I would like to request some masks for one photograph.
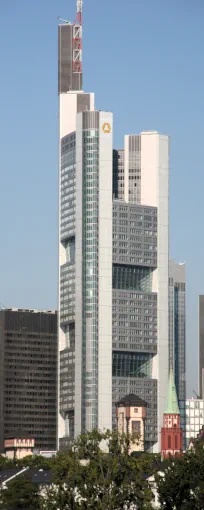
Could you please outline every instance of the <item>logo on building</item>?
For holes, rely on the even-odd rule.
[[[110,123],[106,122],[105,121],[102,127],[103,131],[105,134],[109,134],[111,131],[111,127]]]

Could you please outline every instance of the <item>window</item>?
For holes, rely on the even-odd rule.
[[[169,434],[168,439],[168,449],[171,449],[171,437]]]
[[[175,449],[179,448],[178,447],[178,437],[176,434],[175,439]]]
[[[140,434],[141,432],[141,425],[140,421],[132,421],[132,434]]]

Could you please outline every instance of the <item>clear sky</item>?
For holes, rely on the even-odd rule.
[[[114,147],[123,147],[123,134],[138,133],[142,130],[156,130],[171,136],[170,207],[170,253],[176,261],[185,261],[187,265],[187,362],[188,396],[197,386],[197,338],[198,294],[204,292],[204,241],[203,228],[204,206],[204,166],[203,133],[204,99],[204,0],[84,0],[84,89],[96,93],[96,108],[114,111]],[[8,307],[18,307],[51,309],[57,307],[57,255],[58,161],[57,36],[57,15],[73,20],[75,16],[75,0],[1,0],[0,41],[1,74],[0,87],[0,165],[1,173],[0,198],[1,228],[0,257],[0,303]]]

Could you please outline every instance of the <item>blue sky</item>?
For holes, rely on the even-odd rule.
[[[139,132],[146,129],[157,130],[171,136],[170,204],[170,252],[176,261],[185,261],[187,265],[187,361],[188,395],[197,387],[197,337],[198,293],[204,293],[204,241],[202,220],[204,215],[203,187],[204,155],[203,149],[204,79],[203,53],[204,47],[204,0],[103,0],[84,0],[84,89],[96,93],[96,108],[114,111],[114,147],[122,147],[124,134]],[[30,2],[23,0],[1,0],[0,56],[1,60],[0,103],[0,157],[1,179],[0,191],[1,237],[0,264],[1,269],[0,288],[0,303],[6,306],[45,308],[55,308],[57,303],[57,180],[58,144],[57,140],[58,120],[57,77],[57,15],[74,20],[75,0],[37,0]]]

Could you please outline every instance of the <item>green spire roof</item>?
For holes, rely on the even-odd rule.
[[[164,413],[167,414],[180,414],[179,408],[178,405],[177,395],[174,378],[173,371],[174,370],[170,369],[169,378],[168,393],[168,397],[167,399]]]

